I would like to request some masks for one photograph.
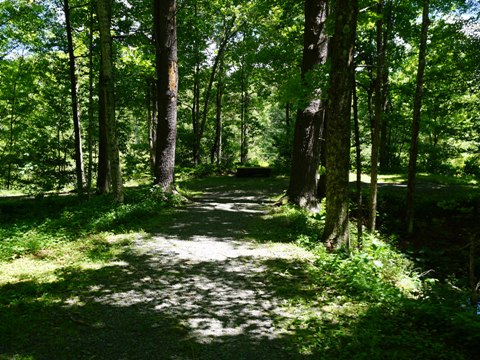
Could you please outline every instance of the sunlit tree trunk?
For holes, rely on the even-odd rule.
[[[353,54],[355,39],[358,8],[356,0],[337,0],[334,11],[335,21],[335,28],[330,49],[331,69],[328,102],[328,120],[326,128],[326,139],[327,153],[326,163],[327,175],[326,198],[326,218],[324,234],[324,240],[331,249],[337,246],[349,244],[349,198],[348,194],[350,159],[350,123],[352,88]]]
[[[328,37],[325,31],[325,24],[327,16],[327,1],[313,0],[305,0],[304,42],[303,55],[301,74],[304,86],[307,90],[313,92],[309,96],[308,105],[304,108],[297,111],[292,156],[292,162],[289,187],[287,193],[288,198],[291,203],[311,209],[316,209],[318,204],[317,193],[317,180],[320,157],[320,141],[324,117],[324,104],[321,98],[321,91],[308,83],[307,74],[326,62],[328,45]]]
[[[97,0],[97,11],[100,34],[101,61],[103,89],[105,117],[106,121],[108,156],[110,167],[111,184],[115,202],[123,202],[123,185],[119,151],[117,139],[115,115],[114,92],[113,67],[112,46],[112,38],[110,33],[111,15],[111,10],[112,0]]]
[[[155,0],[154,5],[154,18],[156,57],[157,89],[158,103],[157,137],[155,165],[155,178],[154,183],[160,185],[163,191],[173,191],[176,138],[177,102],[178,76],[177,49],[176,14],[177,8],[176,0]]]
[[[423,4],[422,25],[420,43],[418,68],[417,72],[416,87],[414,102],[412,129],[412,135],[409,156],[408,181],[407,189],[406,212],[407,232],[410,236],[413,232],[414,218],[414,196],[416,176],[416,170],[418,151],[418,139],[420,127],[421,110],[422,102],[424,75],[426,63],[426,48],[428,35],[429,17],[429,0],[424,0]]]
[[[88,196],[90,196],[91,189],[92,185],[93,169],[93,134],[94,112],[93,89],[94,76],[93,65],[93,54],[94,50],[93,45],[93,23],[94,9],[92,3],[89,8],[90,15],[89,18],[89,29],[88,34],[89,40],[89,52],[88,56],[89,64],[89,84],[88,107],[88,117],[87,138],[88,156],[87,179],[87,188]]]

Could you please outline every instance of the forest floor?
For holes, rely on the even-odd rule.
[[[21,301],[21,306],[9,305],[5,310],[11,323],[1,325],[7,328],[7,338],[0,342],[0,359],[259,359],[308,359],[289,348],[289,332],[279,325],[295,311],[288,308],[287,299],[295,295],[304,276],[301,266],[312,258],[311,254],[295,245],[270,242],[260,243],[252,240],[259,237],[268,238],[268,227],[264,226],[265,203],[272,194],[271,181],[267,187],[246,185],[232,178],[229,184],[223,179],[221,185],[205,188],[198,184],[203,195],[196,197],[185,206],[174,210],[150,223],[154,225],[145,232],[137,234],[124,253],[100,268],[84,269],[66,267],[56,270],[57,281],[40,285],[28,280],[4,285],[2,290],[26,297],[31,296],[31,301]],[[56,298],[45,306],[49,297]]]
[[[438,253],[421,253],[418,247],[428,243],[440,245],[438,236],[445,235],[445,241],[455,241],[461,226],[468,228],[477,218],[478,193],[470,191],[457,193],[424,187],[419,201],[422,211],[418,215],[416,248],[407,256],[396,251],[403,246],[393,246],[376,239],[364,244],[364,252],[330,254],[317,244],[323,220],[321,214],[310,214],[291,207],[271,207],[288,184],[285,178],[242,179],[229,177],[189,180],[183,184],[188,201],[175,206],[163,205],[149,187],[127,189],[125,205],[114,206],[101,197],[84,200],[71,196],[7,199],[0,203],[0,360],[79,359],[259,360],[264,359],[473,359],[480,350],[480,325],[465,305],[468,297],[447,282],[432,281],[423,285],[413,266],[425,269],[456,266],[464,268],[465,240],[460,241],[455,251],[437,255],[451,245],[432,247]],[[381,189],[379,205],[379,224],[386,237],[398,233],[405,188],[394,183]],[[451,230],[451,221],[463,225]]]

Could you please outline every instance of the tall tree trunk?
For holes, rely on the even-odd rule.
[[[381,126],[380,143],[379,155],[380,169],[384,171],[390,167],[389,133],[388,115],[386,116],[390,109],[389,92],[389,69],[388,62],[389,64],[388,54],[390,37],[392,33],[393,23],[394,18],[393,13],[393,0],[387,0],[385,6],[384,14],[386,27],[384,25],[383,40],[383,57],[382,86],[382,111],[384,115],[382,118]]]
[[[199,132],[200,126],[199,122],[200,110],[200,78],[199,80],[200,67],[197,58],[195,69],[193,89],[192,117],[192,122],[194,138],[193,145],[193,161],[195,167],[200,163],[200,143]]]
[[[99,194],[105,194],[109,192],[110,184],[110,164],[108,156],[108,150],[107,129],[105,97],[106,92],[102,66],[100,66],[99,83],[99,111],[98,115],[99,137],[98,151],[97,178],[97,190]]]
[[[290,179],[287,195],[291,203],[311,209],[316,209],[318,205],[317,192],[317,179],[320,156],[320,141],[324,115],[324,105],[321,99],[321,90],[312,88],[313,93],[306,107],[297,111],[294,138]],[[319,0],[305,0],[304,42],[301,74],[305,89],[309,89],[307,74],[326,62],[328,49],[328,37],[325,30],[327,10],[327,1]]]
[[[211,152],[211,163],[213,164],[216,157],[216,164],[220,165],[221,161],[222,145],[222,108],[223,86],[222,82],[223,80],[223,64],[220,65],[218,80],[217,78],[216,108],[215,138],[214,143]]]
[[[407,232],[410,236],[413,232],[414,218],[414,198],[416,175],[416,170],[418,151],[418,139],[420,127],[421,110],[425,67],[426,63],[426,48],[428,35],[429,17],[429,0],[423,0],[422,25],[420,43],[418,68],[416,82],[416,89],[414,103],[412,129],[412,136],[411,141],[408,174],[407,196],[406,205],[406,214]]]
[[[89,63],[89,84],[88,107],[88,117],[87,138],[88,156],[87,179],[87,187],[88,197],[90,197],[91,189],[92,185],[93,169],[93,134],[94,112],[93,89],[94,76],[93,65],[93,23],[94,11],[93,4],[90,4],[89,11],[89,30],[88,34],[89,38],[89,53],[88,57]]]
[[[326,128],[327,153],[326,166],[327,172],[326,219],[324,237],[328,247],[332,249],[337,245],[349,245],[349,228],[348,224],[349,202],[348,192],[350,159],[350,123],[352,88],[353,54],[355,42],[357,17],[358,9],[356,0],[337,0],[335,11],[335,29],[330,49],[331,69],[328,103],[328,120]]]
[[[76,174],[77,182],[77,190],[80,195],[83,194],[85,183],[84,167],[82,147],[81,127],[80,120],[80,108],[77,95],[77,80],[75,70],[75,60],[73,43],[72,32],[70,21],[70,9],[68,0],[64,0],[64,6],[65,22],[67,37],[69,60],[70,86],[71,92],[71,103],[74,127],[75,149]]]
[[[353,92],[352,99],[353,97],[352,108],[353,113],[354,133],[355,142],[356,162],[356,178],[357,212],[357,244],[358,248],[362,248],[363,222],[363,208],[362,185],[361,177],[362,173],[361,150],[361,145],[359,125],[358,112],[358,100],[356,82],[355,75],[355,71],[352,72],[353,80]]]
[[[108,156],[110,167],[110,171],[112,190],[114,197],[114,201],[119,203],[123,202],[123,185],[119,151],[116,130],[114,95],[113,63],[112,48],[112,39],[110,31],[111,17],[111,8],[112,0],[97,0],[97,11],[100,34],[101,62],[101,66],[103,71],[104,94],[104,107],[107,130]]]
[[[384,62],[383,35],[383,22],[382,18],[383,14],[383,0],[377,0],[377,14],[378,18],[376,22],[376,66],[374,108],[375,109],[374,114],[372,128],[371,162],[370,202],[369,211],[369,218],[368,227],[370,232],[374,232],[376,227],[377,197],[378,185],[377,187],[378,171],[378,162],[380,143],[380,132],[382,124],[382,108],[383,96],[382,91]]]
[[[248,113],[249,101],[248,86],[246,83],[245,67],[245,63],[243,60],[241,67],[241,115],[240,113],[241,120],[241,124],[240,155],[240,163],[245,164],[248,159],[248,138],[247,140],[248,132]]]
[[[176,138],[177,102],[178,76],[177,49],[176,14],[177,8],[176,0],[155,0],[154,5],[154,16],[156,59],[157,87],[158,105],[157,136],[156,160],[155,169],[155,184],[160,185],[163,191],[173,191]]]
[[[212,89],[218,66],[223,56],[229,41],[237,32],[234,27],[236,19],[234,16],[229,23],[224,22],[225,31],[223,39],[220,42],[218,46],[218,51],[214,59],[213,65],[211,70],[209,82],[206,91],[201,121],[198,117],[199,113],[197,111],[197,132],[195,133],[194,156],[194,163],[197,164],[200,162],[201,153],[201,140],[202,140],[205,128]],[[198,89],[198,95],[197,100],[199,97],[199,86]]]

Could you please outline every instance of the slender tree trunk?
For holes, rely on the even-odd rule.
[[[112,39],[110,31],[111,17],[111,8],[112,0],[97,0],[97,4],[98,22],[100,31],[101,65],[103,71],[104,93],[104,107],[107,130],[108,156],[110,167],[111,184],[114,197],[114,201],[119,203],[123,202],[123,185],[119,151],[116,130],[114,95],[113,65],[112,46]]]
[[[155,0],[154,5],[154,19],[156,54],[157,89],[158,103],[157,138],[155,173],[155,184],[160,185],[163,191],[173,191],[176,138],[177,102],[178,78],[177,47],[176,16],[177,7],[176,0]]]
[[[240,164],[245,164],[248,159],[248,142],[247,138],[248,134],[248,101],[249,103],[248,94],[248,85],[246,84],[245,65],[243,61],[241,69],[241,115],[240,113],[241,121],[241,127],[240,160]]]
[[[414,198],[416,175],[416,170],[418,151],[418,139],[420,127],[421,110],[425,67],[426,63],[426,49],[428,34],[428,27],[430,22],[429,17],[429,0],[424,0],[423,4],[422,25],[420,43],[418,68],[417,72],[416,87],[414,102],[412,129],[412,136],[411,141],[408,174],[407,196],[406,205],[406,214],[407,232],[410,236],[413,232],[414,218]]]
[[[356,178],[357,212],[357,244],[358,248],[362,248],[363,222],[363,208],[362,185],[361,177],[362,173],[361,151],[360,132],[359,128],[358,107],[358,100],[356,83],[355,76],[355,71],[352,72],[353,78],[353,100],[352,109],[353,113],[354,133],[355,142],[356,162]]]
[[[155,172],[156,149],[157,127],[157,115],[158,111],[156,86],[155,79],[147,79],[147,105],[148,127],[149,149],[149,154],[150,166],[153,176]]]
[[[374,232],[376,227],[377,197],[378,185],[377,187],[378,171],[378,162],[380,143],[380,132],[382,124],[382,104],[383,98],[382,89],[384,60],[383,37],[383,22],[382,18],[383,14],[383,0],[377,0],[377,13],[378,19],[376,22],[376,74],[375,81],[374,114],[372,128],[371,162],[370,202],[368,227],[370,232]]]
[[[349,245],[349,225],[348,221],[349,205],[348,187],[349,183],[350,151],[350,123],[352,88],[353,54],[355,39],[358,8],[356,0],[337,0],[335,11],[335,29],[330,50],[330,57],[332,65],[331,70],[328,103],[328,120],[326,129],[327,153],[326,165],[327,173],[326,219],[324,237],[328,248],[332,249],[339,245]]]
[[[384,171],[390,167],[389,132],[388,116],[386,116],[390,109],[389,94],[389,77],[388,54],[390,37],[392,32],[394,16],[393,15],[393,0],[387,0],[385,7],[385,21],[386,27],[383,33],[383,57],[382,86],[382,111],[384,115],[382,118],[381,126],[380,145],[379,153],[380,169]]]
[[[200,127],[199,123],[200,105],[200,85],[199,74],[200,70],[198,60],[197,60],[195,68],[193,92],[192,117],[193,132],[194,136],[193,147],[193,158],[194,166],[197,166],[200,162],[200,146],[199,131]]]
[[[318,168],[320,160],[320,141],[322,133],[324,114],[324,105],[321,99],[322,93],[318,88],[313,90],[314,94],[305,108],[297,111],[292,156],[292,162],[289,187],[287,193],[290,202],[309,209],[314,209],[318,208],[317,187]],[[327,16],[327,1],[317,0],[305,0],[304,42],[303,55],[301,74],[305,89],[309,89],[307,74],[326,62],[328,49],[328,37],[325,31],[325,25]]]
[[[223,38],[218,47],[218,51],[215,57],[211,71],[210,76],[209,82],[206,91],[201,121],[198,116],[198,111],[197,114],[197,121],[201,122],[198,125],[197,131],[195,134],[194,159],[194,163],[197,164],[200,162],[201,142],[204,132],[205,128],[212,89],[216,74],[219,63],[223,56],[229,41],[237,33],[234,31],[235,17],[233,17],[228,25],[225,21],[225,33]],[[199,93],[199,87],[198,90]]]
[[[94,76],[93,67],[93,21],[94,11],[93,4],[91,4],[89,9],[90,13],[89,20],[89,53],[88,57],[89,61],[89,81],[88,110],[88,120],[87,135],[88,157],[87,180],[87,187],[88,197],[90,197],[91,189],[92,185],[93,169],[93,134],[94,112],[93,89]]]
[[[213,164],[216,157],[216,164],[220,165],[221,161],[222,143],[222,107],[223,87],[222,80],[223,82],[222,74],[223,70],[223,66],[221,63],[219,71],[219,76],[217,82],[216,105],[216,116],[215,135],[215,139],[214,144],[211,151],[211,163]]]
[[[75,72],[75,60],[73,43],[72,32],[70,21],[70,9],[68,0],[64,0],[64,7],[65,21],[67,37],[69,60],[70,85],[71,93],[71,103],[74,127],[75,149],[76,174],[77,182],[77,190],[80,195],[82,195],[84,190],[85,182],[84,167],[82,147],[80,116],[80,108],[77,95],[77,80]]]
[[[108,156],[108,152],[107,129],[105,97],[106,92],[102,66],[100,67],[99,82],[99,108],[98,119],[99,133],[98,156],[97,190],[99,194],[105,194],[109,192],[110,184],[110,164]]]

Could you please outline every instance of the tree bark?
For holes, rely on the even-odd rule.
[[[123,202],[123,185],[119,151],[116,130],[114,95],[113,63],[112,48],[112,39],[110,31],[111,17],[111,0],[97,0],[97,11],[100,34],[101,64],[103,79],[103,85],[104,107],[106,123],[107,137],[107,149],[110,166],[110,173],[112,189],[114,201],[119,203]]]
[[[376,73],[374,87],[375,92],[374,103],[374,114],[372,128],[371,161],[370,199],[368,228],[370,232],[374,232],[376,227],[377,195],[378,188],[377,184],[378,174],[378,163],[380,144],[380,133],[382,125],[382,117],[383,109],[382,105],[383,99],[382,87],[383,81],[384,56],[383,39],[383,22],[382,18],[383,14],[383,0],[377,0],[377,14],[378,18],[376,22]]]
[[[64,0],[64,6],[65,22],[67,38],[69,61],[70,88],[71,92],[71,102],[74,130],[75,154],[77,189],[79,195],[83,194],[85,183],[84,164],[83,160],[82,143],[79,104],[77,94],[77,79],[75,71],[75,62],[74,49],[70,19],[70,9],[68,0]]]
[[[314,93],[305,109],[297,111],[292,154],[292,162],[289,187],[287,193],[288,198],[291,203],[313,210],[317,209],[318,205],[317,192],[317,180],[320,157],[320,141],[324,116],[324,104],[321,98],[321,90],[313,89]],[[326,62],[328,50],[328,37],[325,30],[327,10],[327,1],[315,0],[305,0],[304,42],[301,76],[304,86],[308,91],[307,74]]]
[[[414,197],[416,177],[416,170],[418,151],[418,139],[420,127],[421,110],[422,102],[424,75],[426,63],[426,49],[428,34],[428,27],[430,22],[429,17],[429,0],[423,0],[422,22],[421,35],[420,41],[419,56],[414,103],[412,129],[412,135],[409,155],[408,182],[407,188],[406,211],[406,216],[407,232],[410,236],[413,232],[414,220]]]
[[[157,87],[158,105],[157,135],[155,173],[155,179],[154,183],[160,185],[163,191],[173,191],[175,158],[176,138],[177,106],[178,74],[177,51],[176,15],[177,7],[176,0],[155,0],[154,5],[154,18],[156,57]]]
[[[89,84],[88,107],[88,117],[87,138],[88,156],[87,179],[87,187],[88,197],[90,197],[92,184],[93,170],[93,127],[94,117],[93,84],[94,79],[93,64],[93,23],[94,11],[93,4],[90,4],[89,9],[89,29],[88,34],[89,40],[89,53],[88,57],[89,61]]]
[[[246,83],[245,67],[245,63],[243,60],[241,67],[241,112],[240,116],[241,120],[241,125],[240,153],[240,163],[245,164],[248,159],[248,138],[247,140],[248,132],[248,113],[249,101],[248,86]]]
[[[216,114],[215,135],[215,139],[214,144],[211,151],[211,163],[213,164],[216,157],[216,162],[217,166],[221,164],[222,148],[222,107],[223,87],[222,79],[223,66],[221,63],[219,71],[219,76],[217,80],[216,106]]]
[[[348,220],[349,206],[348,186],[349,182],[350,152],[350,122],[352,87],[353,55],[355,40],[358,8],[356,0],[340,0],[336,2],[335,15],[335,30],[332,40],[330,57],[332,65],[331,70],[328,103],[328,120],[326,128],[327,154],[326,164],[327,174],[326,218],[324,238],[328,248],[332,249],[338,245],[349,245],[349,224]]]

